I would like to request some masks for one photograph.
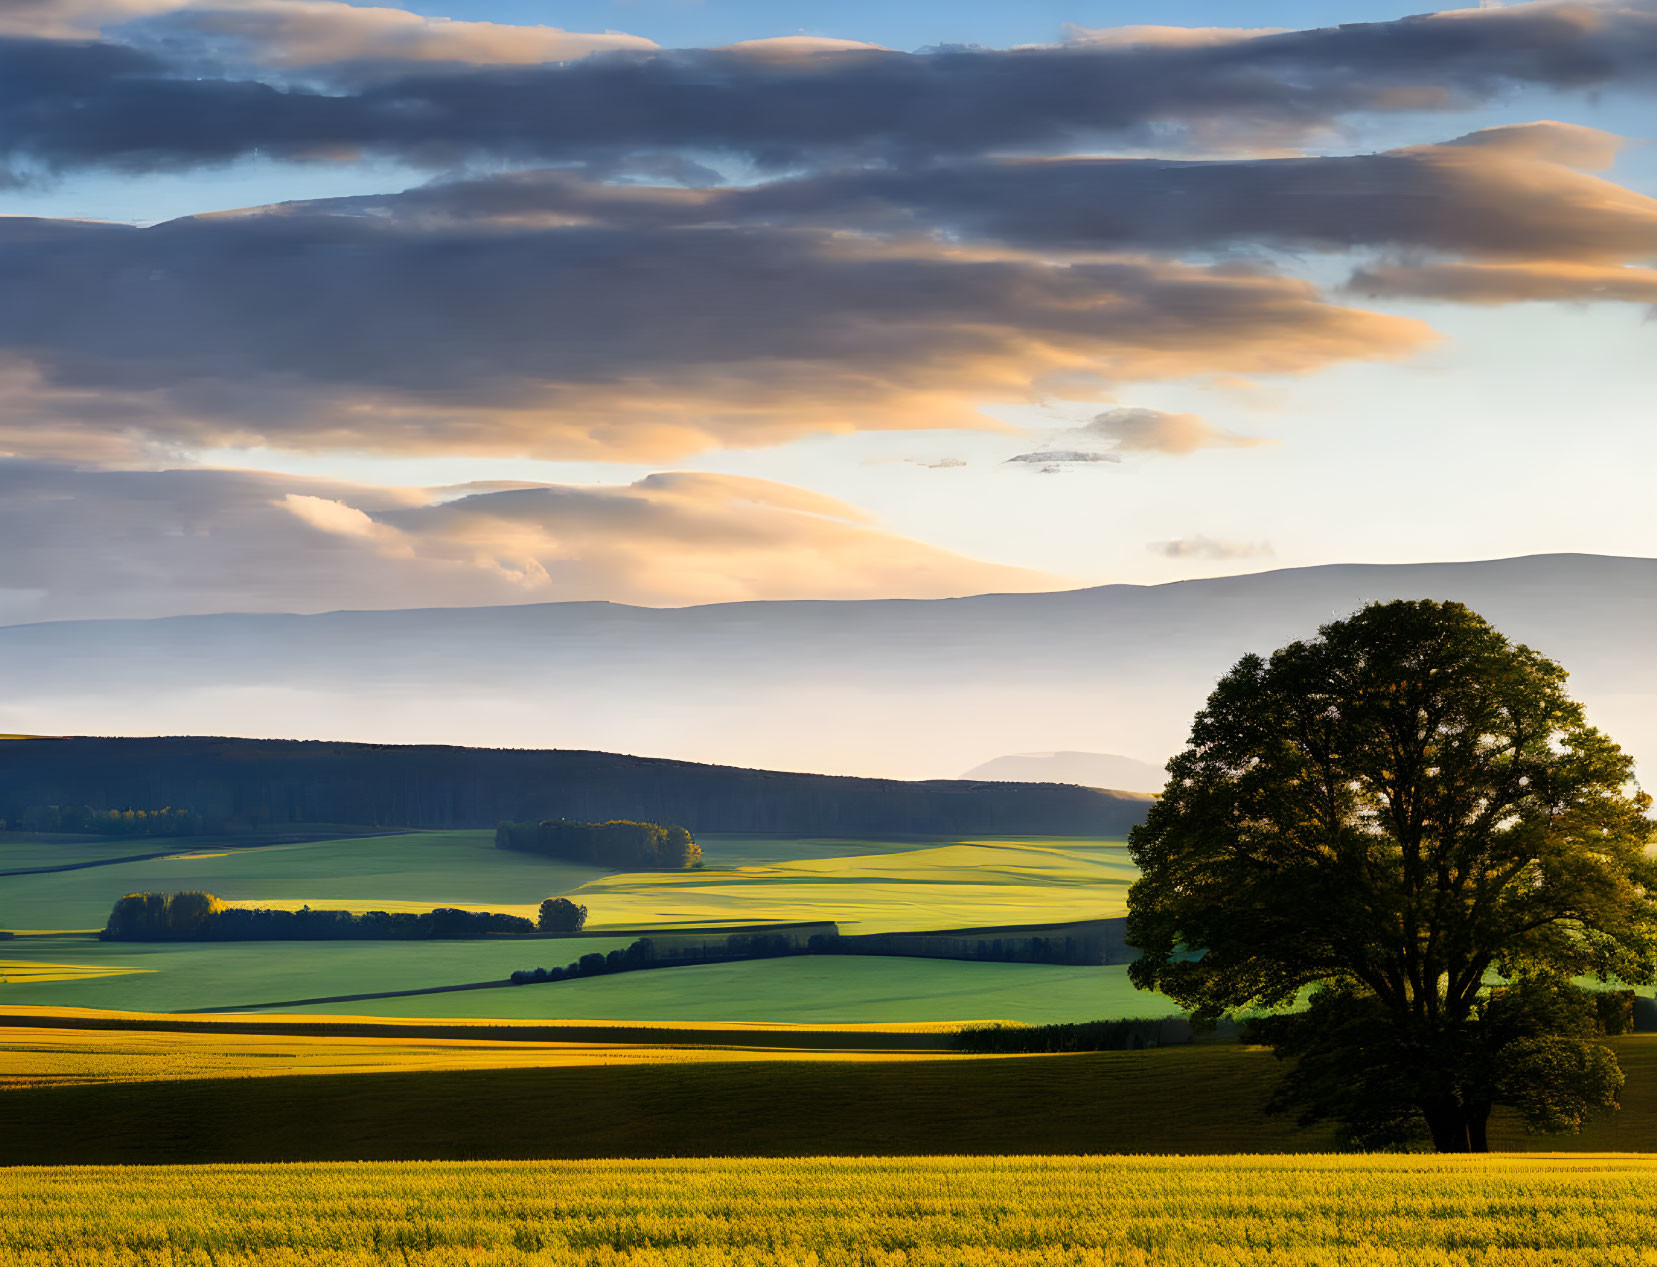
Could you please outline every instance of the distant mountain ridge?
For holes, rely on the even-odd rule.
[[[290,615],[230,615],[25,625],[0,629],[0,732],[63,734],[230,734],[636,752],[719,764],[917,778],[952,774],[981,763],[985,752],[1129,752],[1153,759],[1177,751],[1212,684],[1245,651],[1267,652],[1373,600],[1424,597],[1464,601],[1510,635],[1563,662],[1594,720],[1636,754],[1657,762],[1657,560],[1583,555],[1548,555],[1482,562],[1301,568],[1168,584],[938,600],[754,602],[655,610],[600,603]]]
[[[72,804],[101,810],[170,805],[196,810],[214,827],[278,827],[296,823],[439,828],[493,827],[503,820],[638,820],[681,825],[696,831],[876,837],[895,835],[1021,834],[1120,837],[1141,818],[1151,798],[1075,786],[951,781],[908,782],[732,768],[604,753],[182,737],[124,738],[19,739],[0,746],[0,818],[15,820],[30,806]]]
[[[1159,793],[1166,780],[1166,771],[1161,767],[1119,755],[1069,751],[1010,754],[993,759],[963,773],[962,779],[1022,782],[1054,782],[1142,793]]]

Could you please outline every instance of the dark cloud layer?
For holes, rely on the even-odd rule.
[[[22,39],[0,40],[0,137],[13,164],[54,169],[99,165],[138,170],[219,162],[245,154],[323,159],[365,150],[438,165],[484,155],[527,161],[579,160],[678,150],[736,154],[773,168],[844,157],[922,159],[1005,151],[1060,152],[1104,139],[1215,144],[1294,140],[1353,112],[1462,107],[1488,100],[1517,85],[1575,89],[1651,84],[1657,75],[1657,11],[1649,5],[1542,3],[1234,39],[1103,41],[1014,50],[830,50],[788,55],[742,49],[607,52],[555,64],[396,69],[383,61],[332,66],[321,86],[199,75],[199,65],[120,47]]]
[[[1327,304],[1309,284],[1267,272],[1207,269],[1140,257],[1057,263],[1020,254],[851,239],[815,228],[719,227],[655,230],[587,225],[419,224],[378,216],[335,216],[299,206],[273,212],[189,219],[149,228],[0,220],[0,452],[75,452],[83,428],[187,446],[214,443],[658,459],[721,443],[758,444],[836,429],[990,426],[978,410],[985,402],[1094,397],[1108,383],[1212,373],[1303,372],[1343,360],[1405,355],[1430,336],[1418,322]]]
[[[1106,159],[967,160],[902,171],[863,170],[719,189],[607,184],[547,169],[441,183],[390,195],[347,198],[312,204],[313,210],[425,222],[592,222],[641,230],[725,225],[830,226],[884,236],[942,235],[1046,251],[1212,251],[1258,246],[1294,250],[1401,249],[1494,258],[1600,260],[1657,259],[1657,200],[1591,174],[1611,164],[1622,140],[1597,130],[1553,121],[1489,128],[1452,141],[1365,155],[1253,160]]]

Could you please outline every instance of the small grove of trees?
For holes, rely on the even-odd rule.
[[[160,809],[95,810],[86,806],[45,805],[26,808],[14,825],[19,830],[44,833],[88,834],[115,837],[174,836],[198,835],[203,831],[203,817],[196,812],[168,807]]]
[[[619,870],[688,869],[701,865],[701,851],[688,830],[680,826],[621,820],[592,823],[553,818],[540,822],[501,822],[496,831],[497,848],[533,853]]]
[[[539,909],[536,930],[545,933],[567,934],[580,932],[586,923],[588,908],[562,897],[544,899]]]
[[[305,908],[294,910],[231,907],[204,891],[169,893],[151,892],[128,894],[115,902],[101,940],[161,941],[184,940],[240,941],[249,940],[409,940],[477,938],[494,935],[521,935],[535,931],[529,919],[498,913],[439,908],[423,913],[354,912]]]

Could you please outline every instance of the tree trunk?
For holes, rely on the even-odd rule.
[[[1436,1151],[1442,1153],[1462,1153],[1473,1151],[1469,1120],[1463,1107],[1454,1097],[1445,1097],[1425,1103],[1422,1107]]]
[[[1491,1107],[1489,1103],[1469,1105],[1466,1111],[1468,1124],[1469,1149],[1473,1152],[1485,1153],[1489,1151],[1487,1130]]]

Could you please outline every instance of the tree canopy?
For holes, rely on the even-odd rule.
[[[1632,762],[1565,693],[1565,670],[1455,602],[1403,601],[1373,605],[1265,658],[1248,654],[1224,676],[1194,720],[1188,745],[1170,764],[1167,789],[1129,841],[1143,877],[1129,891],[1128,940],[1143,952],[1130,976],[1207,1018],[1238,1009],[1310,1004],[1261,1026],[1269,1041],[1296,1061],[1279,1097],[1311,1118],[1334,1118],[1362,1145],[1400,1144],[1425,1127],[1440,1150],[1482,1149],[1492,1104],[1513,1105],[1534,1129],[1568,1129],[1613,1100],[1622,1080],[1590,999],[1570,982],[1584,976],[1633,984],[1653,980],[1657,869],[1647,855],[1649,798],[1632,785]]]

